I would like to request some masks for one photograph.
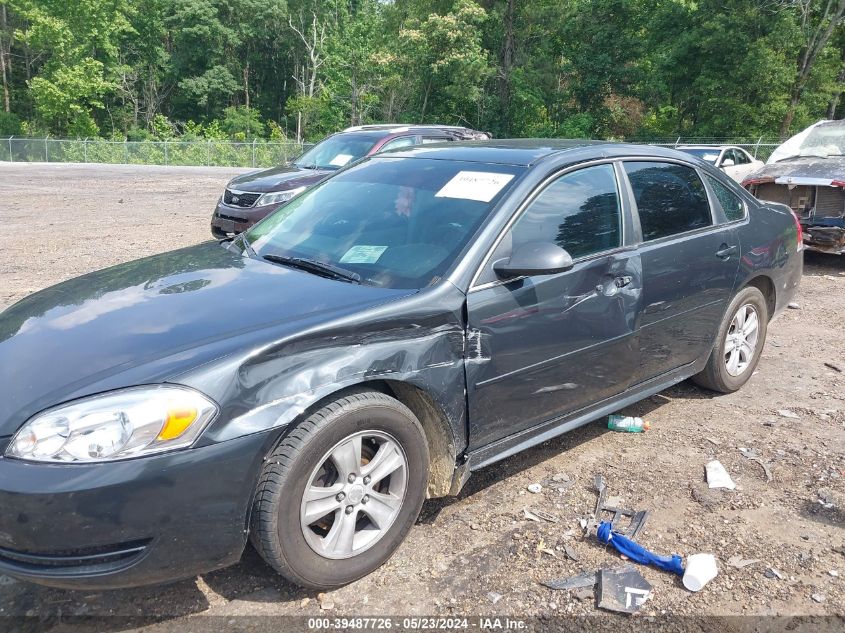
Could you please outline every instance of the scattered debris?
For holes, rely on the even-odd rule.
[[[829,368],[839,373],[843,373],[843,369],[841,368],[837,365],[831,362],[824,362],[824,365]]]
[[[815,593],[811,595],[811,597],[815,602],[819,603],[823,603],[826,599],[825,595],[817,593]]]
[[[822,488],[817,491],[818,499],[818,503],[822,505],[826,509],[832,509],[835,505],[835,501],[832,493],[829,489]]]
[[[495,605],[498,601],[502,599],[503,595],[499,593],[491,591],[487,593],[487,597],[490,601],[491,603]]]
[[[527,486],[527,490],[532,493],[536,494],[541,492],[542,490],[542,485],[538,483],[532,483]]]
[[[840,545],[842,546],[834,547],[832,548],[834,552],[841,554],[845,557],[845,545]]]
[[[634,566],[626,565],[620,568],[611,570],[603,569],[599,572],[598,589],[598,607],[613,611],[628,613],[636,613],[652,595],[652,587]]]
[[[790,309],[798,310],[802,309],[799,303],[795,302],[790,302],[787,307]]]
[[[611,523],[606,521],[600,524],[595,535],[599,542],[612,545],[616,550],[629,559],[642,564],[652,565],[660,569],[680,575],[684,574],[683,560],[679,555],[660,556],[653,553],[632,540],[617,532],[613,532]]]
[[[777,578],[782,581],[786,576],[778,570],[770,567],[764,571],[764,576],[768,578]]]
[[[793,411],[784,409],[785,410],[778,410],[777,412],[781,417],[793,419],[798,419],[800,416],[794,412]]]
[[[626,416],[616,414],[608,415],[608,420],[607,429],[615,431],[633,433],[641,433],[649,430],[650,424],[638,417]]]
[[[577,562],[580,558],[580,556],[574,548],[568,543],[564,543],[563,547],[566,555],[569,559]]]
[[[721,442],[715,438],[709,437],[704,438],[711,443],[716,446],[720,446],[721,444]]]
[[[562,579],[547,581],[541,583],[547,587],[556,590],[566,590],[589,587],[591,588],[597,583],[599,571],[590,571],[566,578]]]
[[[771,472],[768,464],[763,461],[757,449],[739,448],[739,450],[745,458],[760,464],[764,471],[766,478],[767,483],[772,480]]]
[[[738,568],[743,568],[752,564],[760,562],[760,559],[743,559],[741,556],[737,555],[728,559],[727,563],[733,567]]]
[[[300,608],[305,608],[310,602],[310,598],[306,597],[301,600],[299,604]]]
[[[542,538],[536,547],[538,552],[547,554],[553,557],[553,558],[557,558],[557,554],[551,549],[546,546],[545,542]]]
[[[835,577],[839,577],[839,572],[836,570],[829,570],[828,573],[830,576]]]
[[[687,589],[694,592],[700,591],[707,583],[718,575],[718,570],[714,554],[704,553],[688,555],[682,582]]]
[[[617,497],[607,498],[607,484],[602,475],[596,475],[594,482],[594,486],[598,494],[592,522],[588,522],[585,527],[588,531],[603,520],[602,513],[607,512],[613,515],[610,524],[610,529],[625,536],[635,539],[646,524],[649,516],[649,511],[634,511],[616,506],[621,503],[621,499]],[[627,528],[621,528],[618,523],[623,516],[631,519]]]
[[[726,488],[732,490],[737,487],[722,464],[718,460],[714,460],[707,463],[705,467],[706,473],[706,478],[709,488]]]
[[[541,509],[531,508],[524,508],[523,513],[525,518],[530,520],[539,522],[541,520],[553,523],[556,523],[560,520],[554,515]]]

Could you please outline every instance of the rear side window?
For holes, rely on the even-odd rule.
[[[632,187],[637,205],[644,240],[649,241],[683,233],[711,225],[712,219],[704,184],[693,169],[679,164],[654,162],[626,162],[624,166]]]
[[[720,203],[729,222],[743,219],[744,215],[744,205],[741,200],[718,180],[706,174],[707,180]]]

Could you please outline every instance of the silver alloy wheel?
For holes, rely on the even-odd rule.
[[[759,317],[756,308],[748,303],[738,309],[731,321],[724,343],[724,358],[727,372],[732,376],[739,376],[747,370],[753,359],[757,346],[759,334]]]
[[[357,555],[371,547],[385,535],[399,514],[406,493],[408,474],[408,460],[400,444],[389,434],[374,430],[359,432],[349,436],[337,444],[325,454],[311,474],[301,502],[300,518],[301,528],[308,544],[319,555],[332,559],[343,559]]]

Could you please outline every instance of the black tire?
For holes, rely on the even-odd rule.
[[[411,411],[397,400],[382,393],[367,391],[348,393],[311,415],[286,434],[266,461],[260,476],[252,511],[250,537],[252,543],[264,560],[283,576],[298,585],[316,589],[328,589],[345,585],[370,573],[384,563],[402,542],[417,518],[426,494],[429,469],[428,446],[420,423]],[[311,473],[328,451],[348,437],[362,431],[377,431],[388,434],[402,447],[408,464],[405,495],[398,515],[382,537],[369,548],[349,558],[335,559],[321,556],[307,543],[300,521],[300,507]]]
[[[705,368],[698,374],[692,377],[694,383],[707,389],[722,393],[732,393],[741,388],[753,374],[760,359],[765,342],[769,317],[767,303],[761,292],[756,287],[746,287],[737,294],[727,309]],[[734,316],[743,305],[751,305],[758,313],[758,338],[752,359],[747,368],[738,376],[733,376],[728,372],[725,361],[725,354],[726,338]]]

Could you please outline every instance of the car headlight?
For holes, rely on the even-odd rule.
[[[303,192],[307,188],[304,186],[284,191],[267,193],[260,196],[256,203],[256,206],[261,206],[273,204],[280,204],[289,201],[297,195]]]
[[[15,435],[6,451],[5,456],[40,462],[98,462],[130,458],[190,446],[218,411],[216,404],[200,393],[189,388],[174,386],[150,386],[121,390],[83,399],[42,412],[26,422]]]

